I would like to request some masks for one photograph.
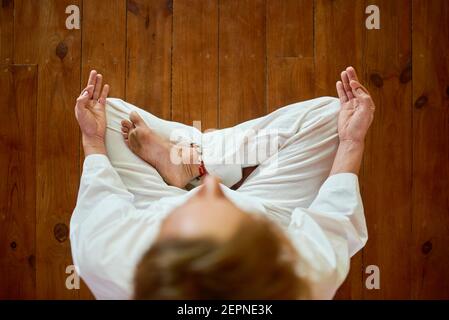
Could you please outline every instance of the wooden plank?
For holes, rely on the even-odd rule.
[[[37,1],[15,0],[15,48],[14,55],[15,63],[38,63],[38,79],[36,143],[36,206],[37,210],[36,215],[36,297],[44,299],[57,298],[62,299],[79,297],[78,290],[68,290],[65,285],[66,277],[66,267],[72,264],[68,236],[68,225],[75,204],[79,179],[79,130],[73,113],[74,99],[79,93],[80,86],[80,62],[81,34],[79,30],[67,30],[65,26],[65,8],[70,5],[81,5],[79,0]]]
[[[296,102],[309,99],[314,98],[314,23],[314,5],[313,1],[305,0],[288,0],[280,2],[273,0],[267,0],[267,52],[268,74],[267,85],[268,107],[268,111],[272,111],[280,107]]]
[[[264,115],[267,111],[266,100],[266,44],[265,21],[266,5],[264,0],[250,0],[246,1],[230,0],[220,1],[219,28],[220,43],[219,48],[219,126],[223,128],[232,126],[238,123]]]
[[[14,66],[10,65],[2,65],[0,69],[0,86],[2,90],[0,97],[0,110],[2,115],[0,122],[0,177],[0,232],[0,299],[31,299],[35,297],[36,279],[35,259],[36,255],[35,238],[36,187],[35,136],[37,101],[37,67],[33,65]]]
[[[14,0],[3,0],[0,9],[0,64],[9,64],[13,63],[13,57],[14,19]]]
[[[410,275],[411,207],[411,160],[412,156],[411,145],[411,29],[410,2],[406,0],[391,1],[387,0],[377,0],[368,3],[379,6],[381,14],[381,29],[366,31],[365,54],[365,71],[369,79],[367,84],[377,108],[374,121],[366,140],[363,184],[365,212],[369,231],[369,240],[364,251],[364,266],[375,264],[380,268],[381,286],[380,290],[364,290],[364,297],[371,299],[410,299]]]
[[[126,100],[150,112],[159,117],[170,119],[171,115],[171,81],[172,15],[173,6],[172,1],[162,0],[147,1],[143,0],[129,0],[127,4],[127,63],[126,86]]]
[[[365,32],[364,9],[365,9],[363,0],[348,1],[342,0],[329,1],[325,0],[316,0],[315,5],[315,70],[316,96],[323,96],[327,95],[336,96],[335,83],[340,77],[340,73],[348,66],[352,66],[358,70],[359,75],[363,76],[364,72],[362,67],[363,57],[363,41]]]
[[[314,18],[314,2],[309,0],[285,0],[281,1],[275,0],[267,0],[267,53],[268,57],[296,57],[301,58],[314,56],[314,28],[313,24]]]
[[[309,58],[276,58],[268,59],[268,106],[269,112],[273,111],[278,108],[289,104],[314,98],[315,96],[314,73],[314,57]]]
[[[173,61],[172,116],[174,121],[182,122],[192,126],[194,121],[201,121],[201,130],[217,128],[218,124],[218,0],[187,0],[174,2],[173,29]]]
[[[449,2],[444,0],[429,1],[421,0],[413,0],[413,119],[413,174],[414,178],[413,191],[413,216],[412,297],[418,299],[449,299],[449,216],[448,212],[449,194],[449,57],[448,49],[449,45]]]
[[[363,59],[364,19],[364,0],[351,1],[341,0],[332,1],[322,0],[315,0],[315,92],[316,96],[336,96],[335,82],[340,79],[340,73],[348,66],[352,66],[356,68],[363,81],[364,69],[362,68],[363,64]],[[363,253],[360,252],[351,259],[351,270],[345,282],[336,295],[336,299],[362,299],[364,287],[363,278]],[[363,168],[361,174],[363,177]]]
[[[110,96],[125,99],[125,90],[126,48],[126,0],[83,0],[83,7],[82,38],[82,81],[81,86],[84,87],[87,82],[90,70],[94,69],[103,75],[104,83],[110,84]]]

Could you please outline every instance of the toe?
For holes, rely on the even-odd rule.
[[[139,114],[137,112],[133,111],[130,115],[130,119],[133,124],[137,126],[143,125],[145,124],[143,120]]]
[[[122,128],[123,127],[124,127],[128,129],[128,131],[134,127],[134,125],[128,120],[125,119],[121,121]]]

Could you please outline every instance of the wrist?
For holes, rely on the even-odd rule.
[[[339,146],[338,149],[345,152],[362,152],[363,154],[364,146],[364,141],[346,140],[342,140],[339,142]]]
[[[102,154],[106,155],[106,150],[104,138],[96,136],[87,136],[83,134],[82,137],[82,142],[85,156],[87,156],[93,154]]]
[[[364,142],[355,141],[351,140],[344,140],[340,141],[331,171],[330,175],[341,173],[353,173],[357,175],[359,172],[363,156],[364,146]]]

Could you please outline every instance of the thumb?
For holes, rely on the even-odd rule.
[[[76,102],[76,106],[79,107],[84,106],[87,102],[89,99],[89,93],[88,91],[84,91],[77,99]]]
[[[369,96],[368,90],[356,80],[351,80],[350,83],[350,85],[352,89],[353,94],[357,97],[362,97]]]
[[[92,85],[88,85],[90,86],[87,86],[76,100],[78,106],[79,105],[84,106],[88,100],[89,100],[91,95],[94,88],[94,86]]]

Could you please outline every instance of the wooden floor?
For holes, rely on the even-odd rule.
[[[75,299],[92,297],[83,283],[80,290],[66,290],[66,268],[71,262],[68,226],[76,198],[81,166],[80,135],[73,113],[74,101],[92,68],[100,70],[112,88],[112,96],[121,97],[161,117],[191,124],[195,120],[202,120],[202,129],[229,126],[245,120],[263,115],[283,105],[317,96],[335,95],[334,84],[343,68],[349,65],[356,67],[378,105],[375,120],[369,134],[361,177],[361,184],[370,238],[365,248],[353,258],[350,275],[338,294],[337,298],[376,299],[449,298],[449,1],[443,0],[173,0],[2,0],[0,22],[0,298],[48,298]],[[66,7],[72,4],[79,5],[82,17],[81,30],[66,30]],[[380,7],[381,30],[367,30],[365,9],[370,3]],[[366,269],[370,264],[380,267],[380,290],[369,290],[365,287]]]

